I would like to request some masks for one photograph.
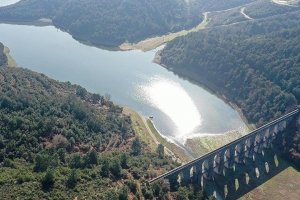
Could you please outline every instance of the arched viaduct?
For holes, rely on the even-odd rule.
[[[256,182],[264,180],[264,176],[270,175],[279,167],[277,158],[271,147],[275,138],[280,137],[282,132],[287,126],[289,122],[299,114],[300,108],[298,107],[297,109],[263,126],[240,138],[224,146],[188,163],[172,170],[149,181],[151,183],[158,180],[165,179],[169,181],[171,188],[174,188],[179,185],[186,185],[190,183],[198,184],[206,194],[208,196],[214,195],[219,199],[236,199],[233,198],[238,191],[249,187]]]

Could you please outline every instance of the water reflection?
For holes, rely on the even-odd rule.
[[[150,79],[147,85],[142,85],[140,88],[141,95],[140,96],[144,97],[144,101],[146,101],[151,105],[156,108],[160,110],[165,114],[173,121],[176,126],[177,130],[176,137],[181,137],[190,133],[197,127],[201,125],[202,119],[197,107],[188,93],[180,84],[168,79],[161,77],[157,76]]]
[[[0,24],[0,41],[10,48],[12,55],[19,66],[23,66],[35,71],[43,73],[55,79],[62,81],[69,81],[73,83],[81,85],[90,91],[104,95],[107,93],[111,95],[113,101],[118,104],[130,107],[134,109],[144,116],[154,116],[154,123],[158,130],[165,136],[172,140],[181,142],[183,138],[196,134],[217,134],[222,133],[239,128],[243,123],[237,112],[216,96],[210,93],[198,86],[173,74],[166,69],[153,63],[154,52],[142,52],[138,51],[120,52],[112,52],[84,45],[74,40],[70,35],[51,26],[42,27]]]

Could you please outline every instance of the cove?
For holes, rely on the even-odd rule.
[[[78,84],[93,92],[98,93],[102,95],[109,94],[115,103],[133,108],[145,117],[153,116],[153,121],[157,129],[165,136],[173,141],[182,143],[183,139],[192,135],[218,134],[238,129],[245,125],[237,112],[222,100],[201,87],[181,78],[164,68],[152,62],[156,52],[158,49],[146,52],[136,51],[110,51],[101,49],[83,44],[72,38],[72,36],[52,26],[46,26],[40,27],[36,26],[20,25],[0,24],[0,41],[11,50],[11,54],[17,62],[18,66],[30,69],[37,72],[43,73],[52,78],[61,81],[69,81],[74,84]]]

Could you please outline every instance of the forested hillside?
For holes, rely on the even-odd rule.
[[[276,16],[265,19],[248,21],[229,26],[208,29],[176,39],[168,44],[161,53],[161,63],[175,72],[193,79],[208,86],[219,93],[224,95],[242,109],[242,111],[251,124],[253,123],[259,126],[281,115],[296,106],[300,101],[300,24],[300,11],[296,11],[285,15]],[[296,140],[294,143],[300,151]]]
[[[261,19],[262,18],[266,18],[277,15],[281,15],[287,13],[294,12],[292,11],[300,10],[300,6],[288,6],[280,5],[276,4],[269,0],[259,0],[248,4],[244,5],[231,9],[220,11],[209,12],[208,15],[208,20],[209,22],[206,27],[211,27],[223,25],[229,25],[234,23],[238,23],[244,21]]]
[[[0,21],[13,22],[33,21],[42,18],[48,18],[52,19],[54,25],[72,34],[76,39],[91,43],[95,45],[108,46],[118,46],[124,42],[136,42],[147,38],[153,36],[165,34],[169,32],[174,32],[190,28],[201,22],[203,18],[202,12],[206,11],[227,9],[253,1],[251,0],[230,0],[232,1],[218,0],[207,1],[201,0],[150,0],[109,0],[87,0],[83,1],[75,0],[68,0],[64,1],[58,0],[23,0],[17,4],[2,8],[0,8]]]
[[[162,1],[158,0],[149,1],[145,0],[131,0],[127,1],[119,0],[87,0],[83,1],[73,0],[62,1],[52,0],[24,0],[17,4],[9,7],[0,9],[0,20],[11,21],[28,21],[37,20],[41,18],[49,18],[53,20],[54,25],[69,32],[77,39],[87,41],[97,45],[110,46],[117,46],[126,41],[135,42],[154,35],[160,35],[168,32],[175,31],[191,27],[201,22],[202,18],[201,13],[196,13],[196,10],[190,9],[184,0],[166,0]]]
[[[179,165],[164,154],[163,146],[158,146],[157,151],[153,151],[140,140],[133,130],[131,118],[122,112],[122,108],[112,103],[109,98],[87,92],[84,88],[68,83],[63,83],[50,79],[44,75],[20,68],[6,68],[6,57],[1,54],[0,61],[5,66],[0,68],[0,199],[72,199],[76,198],[81,199],[138,199],[142,198],[179,199],[185,195],[192,199],[203,199],[201,191],[191,192],[182,187],[178,192],[170,192],[170,185],[164,182],[148,186],[145,181]],[[1,53],[3,52],[3,46],[0,42]]]

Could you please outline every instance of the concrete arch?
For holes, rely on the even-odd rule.
[[[220,158],[219,154],[217,154],[214,156],[213,163],[213,167],[216,168],[220,162]]]
[[[266,128],[264,131],[264,135],[265,137],[269,137],[270,135],[270,128]]]
[[[281,122],[280,121],[279,127],[279,131],[283,131],[286,127],[287,125],[287,121],[285,120]]]
[[[214,170],[214,172],[220,175],[224,175],[224,152],[220,152],[218,153],[214,156],[213,166]]]
[[[279,125],[277,124],[275,124],[273,130],[274,134],[276,135],[279,131]]]
[[[255,137],[255,140],[254,141],[256,146],[261,140],[261,135],[259,134],[258,133]]]
[[[226,149],[226,151],[224,153],[224,161],[225,163],[228,162],[228,161],[230,157],[230,149]]]
[[[247,152],[248,151],[248,147],[251,145],[250,140],[251,139],[246,139],[244,143],[244,152]]]
[[[260,154],[261,152],[262,154],[263,137],[259,134],[255,136],[255,145],[254,143],[255,148],[255,152]]]
[[[211,157],[207,159],[203,162],[203,165],[202,170],[204,171],[203,174],[204,178],[209,179],[209,180],[214,179],[214,169],[213,164],[214,162],[213,157]]]
[[[202,164],[202,173],[205,173],[208,168],[208,162],[206,159]]]
[[[258,168],[259,167],[255,167],[255,173],[257,180],[260,176],[260,172]]]
[[[182,184],[183,183],[184,175],[182,171],[179,173],[178,174],[176,179],[178,184]]]
[[[245,142],[247,141],[243,141],[241,142],[235,146],[235,161],[238,163],[244,163],[245,151],[245,145],[246,147]]]
[[[268,173],[270,172],[270,167],[268,162],[265,162],[265,172]]]
[[[269,139],[267,135],[264,135],[263,139],[264,143],[263,144],[263,148],[269,148],[270,144]]]

